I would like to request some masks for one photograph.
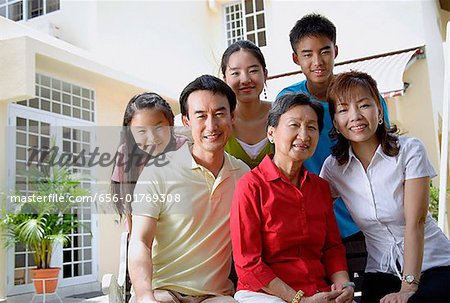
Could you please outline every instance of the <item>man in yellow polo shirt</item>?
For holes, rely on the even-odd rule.
[[[161,167],[149,166],[144,169],[136,186],[133,205],[133,222],[129,253],[129,269],[137,303],[160,302],[206,302],[210,303],[229,302],[237,302],[231,297],[233,289],[232,283],[228,279],[231,263],[231,247],[229,231],[229,214],[235,185],[239,178],[249,170],[245,164],[224,152],[224,147],[231,134],[236,100],[234,93],[222,80],[205,74],[192,82],[181,93],[180,102],[183,124],[191,128],[193,144],[186,144],[176,151],[165,154],[167,164]]]

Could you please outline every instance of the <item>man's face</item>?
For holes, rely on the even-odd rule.
[[[330,39],[324,36],[311,36],[302,38],[297,44],[295,53],[293,53],[293,61],[300,66],[308,81],[317,85],[324,84],[328,84],[333,74],[334,60],[338,53],[338,49]]]
[[[189,119],[183,115],[183,124],[191,128],[194,143],[193,150],[193,155],[201,159],[209,158],[211,153],[223,153],[226,143],[232,132],[232,123],[234,119],[234,113],[230,113],[230,107],[227,97],[221,94],[215,94],[206,90],[198,90],[190,94],[187,101]]]

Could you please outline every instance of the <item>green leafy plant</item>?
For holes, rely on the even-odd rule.
[[[437,187],[433,186],[431,182],[430,183],[430,201],[429,210],[435,220],[438,220],[439,202],[439,190]],[[447,191],[447,196],[450,192],[450,188],[447,188],[446,193]]]
[[[17,193],[10,196],[9,199],[13,205],[9,210],[3,208],[0,220],[0,228],[7,247],[16,244],[24,245],[28,249],[34,251],[35,262],[38,269],[49,268],[53,249],[56,244],[67,245],[70,239],[68,235],[80,226],[76,212],[71,211],[77,204],[73,202],[80,196],[86,196],[89,192],[81,186],[82,178],[71,172],[69,167],[49,165],[31,169],[26,173],[29,185],[32,193],[26,196]]]

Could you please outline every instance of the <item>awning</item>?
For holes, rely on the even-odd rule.
[[[371,75],[377,82],[379,91],[385,98],[402,95],[406,89],[406,85],[403,81],[403,74],[406,69],[418,59],[424,58],[424,48],[423,46],[373,56],[336,63],[334,70],[335,74],[347,71],[354,70],[365,72]],[[283,88],[303,80],[306,78],[300,71],[278,75],[270,76],[268,80],[268,100],[274,100],[276,96]]]

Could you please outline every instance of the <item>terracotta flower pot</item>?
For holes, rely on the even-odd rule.
[[[46,269],[35,269],[31,270],[34,284],[35,288],[37,294],[43,294],[54,293],[57,287],[60,268],[50,268]]]

